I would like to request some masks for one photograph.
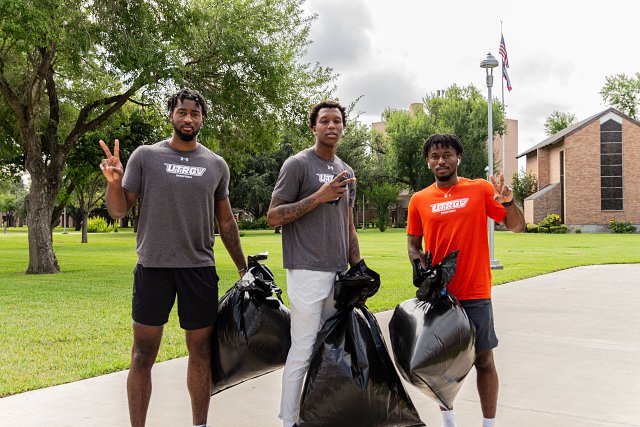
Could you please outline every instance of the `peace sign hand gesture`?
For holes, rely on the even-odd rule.
[[[504,185],[504,177],[502,173],[499,176],[498,181],[495,176],[490,176],[490,181],[494,188],[494,200],[504,204],[510,203],[513,199],[513,192],[509,186]]]
[[[103,159],[100,165],[100,168],[108,183],[112,183],[121,182],[124,173],[123,166],[119,158],[119,140],[115,138],[113,155],[102,139],[99,143],[103,150],[107,159]]]

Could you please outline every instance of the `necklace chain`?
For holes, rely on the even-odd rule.
[[[457,183],[455,184],[454,184],[450,187],[449,188],[446,192],[441,189],[436,185],[436,188],[442,193],[444,198],[448,198],[451,197],[450,193]]]

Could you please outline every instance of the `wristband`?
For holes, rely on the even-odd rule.
[[[244,267],[240,269],[239,268],[238,273],[245,273],[247,272],[247,268],[245,267]]]
[[[501,203],[503,207],[507,207],[513,205],[515,202],[513,198],[508,202],[504,203]]]

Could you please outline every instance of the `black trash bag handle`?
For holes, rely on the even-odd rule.
[[[380,289],[380,275],[368,267],[363,258],[345,273],[336,275],[336,280],[334,284],[334,298],[336,302],[335,307],[339,310],[348,308],[360,304],[368,298],[374,295]]]
[[[432,261],[432,255],[429,251],[425,254],[427,265],[426,270],[422,265],[420,259],[416,259],[412,260],[413,268],[413,285],[419,288],[416,292],[416,298],[421,301],[426,301],[432,303],[448,294],[446,287],[453,277],[455,273],[459,249],[446,255],[439,264],[431,265]]]
[[[237,283],[241,290],[246,291],[250,291],[254,293],[258,293],[265,297],[268,297],[274,294],[282,303],[282,289],[278,287],[275,283],[273,274],[269,267],[259,262],[267,259],[269,254],[267,251],[255,255],[251,255],[247,257],[248,270],[244,277]]]

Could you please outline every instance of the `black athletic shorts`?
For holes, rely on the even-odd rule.
[[[498,339],[495,332],[492,305],[491,299],[479,299],[475,300],[469,300],[459,301],[470,319],[476,327],[476,350],[488,350],[498,347]]]
[[[215,324],[218,304],[218,283],[219,279],[214,266],[189,268],[148,268],[137,264],[134,270],[134,280],[132,302],[132,319],[137,323],[153,326],[162,326],[167,322],[177,295],[178,301],[178,314],[181,328],[188,330],[199,329]]]

